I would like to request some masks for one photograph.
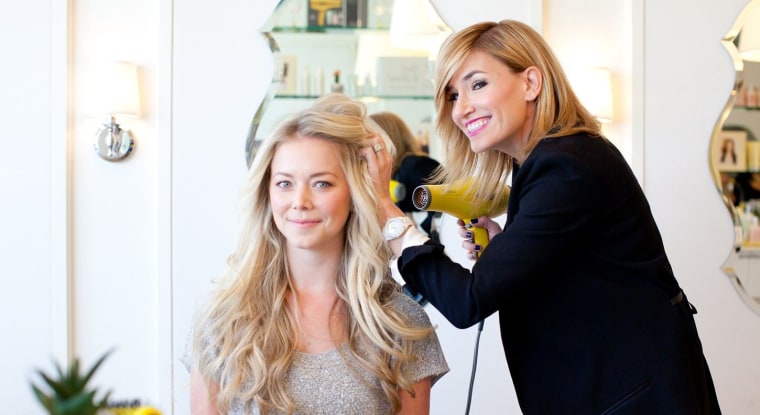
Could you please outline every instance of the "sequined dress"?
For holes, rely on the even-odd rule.
[[[296,407],[295,415],[353,415],[357,414],[370,415],[386,415],[390,413],[390,405],[383,392],[378,381],[354,364],[345,361],[341,354],[349,358],[347,347],[344,343],[340,352],[337,348],[318,354],[297,353],[286,379],[286,388]],[[438,339],[434,331],[428,338],[414,342],[413,352],[419,359],[409,363],[403,368],[413,382],[432,376],[433,384],[449,370]],[[392,301],[392,306],[408,317],[413,325],[422,326],[432,326],[423,308],[405,295],[398,294]],[[245,415],[245,402],[235,401],[230,408],[229,415]],[[187,350],[181,360],[189,372],[193,362]],[[256,415],[261,414],[254,403],[249,402],[250,412]]]

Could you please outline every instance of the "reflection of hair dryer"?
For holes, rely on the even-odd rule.
[[[394,203],[397,203],[405,199],[406,195],[406,186],[400,182],[395,180],[391,180],[389,187],[391,198]]]
[[[472,179],[449,184],[417,186],[412,195],[412,200],[415,207],[420,210],[444,212],[452,215],[468,223],[470,219],[482,216],[492,217],[500,215],[506,211],[509,194],[509,188],[505,186],[502,190],[503,197],[499,198],[492,197],[488,200],[480,201],[473,200]],[[480,254],[489,242],[488,234],[485,228],[474,227],[470,229],[473,234],[475,243],[481,246]]]

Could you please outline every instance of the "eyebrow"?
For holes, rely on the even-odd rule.
[[[324,176],[337,177],[339,177],[337,175],[331,172],[317,172],[308,176],[309,179],[319,178]],[[295,177],[294,176],[294,175],[290,173],[286,172],[272,172],[272,177],[279,176],[283,176],[289,178]]]
[[[485,73],[484,71],[476,69],[474,69],[466,74],[461,80],[464,81],[468,81],[477,74]],[[445,88],[446,93],[450,92],[452,88],[451,85],[447,85]]]

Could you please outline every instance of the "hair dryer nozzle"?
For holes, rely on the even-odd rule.
[[[429,208],[431,201],[431,194],[426,186],[418,186],[413,192],[412,196],[412,200],[413,204],[417,209],[422,210],[426,210]]]

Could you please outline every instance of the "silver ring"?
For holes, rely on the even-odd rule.
[[[377,153],[378,152],[382,151],[385,148],[383,144],[377,143],[372,146],[373,151]]]

